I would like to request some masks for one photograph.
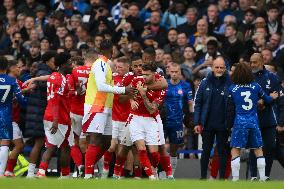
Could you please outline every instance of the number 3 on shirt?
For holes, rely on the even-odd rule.
[[[252,100],[250,98],[251,92],[249,91],[244,91],[246,92],[241,92],[241,96],[244,96],[244,100],[247,104],[248,102],[248,105],[242,105],[242,108],[245,110],[250,110],[252,108],[253,104]]]

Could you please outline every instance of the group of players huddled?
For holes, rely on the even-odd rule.
[[[112,73],[112,43],[105,39],[101,44],[100,54],[88,53],[84,58],[72,57],[65,53],[56,54],[54,66],[58,69],[50,75],[34,78],[22,84],[17,79],[13,66],[4,57],[0,57],[0,138],[1,142],[0,153],[0,177],[7,176],[13,176],[13,170],[18,153],[9,153],[9,147],[12,142],[17,146],[15,142],[21,135],[15,120],[19,110],[14,99],[15,96],[20,104],[25,107],[27,100],[22,94],[34,88],[34,81],[47,81],[47,105],[43,119],[46,138],[45,144],[46,149],[42,156],[38,171],[29,170],[27,177],[46,177],[46,172],[56,147],[61,150],[60,157],[61,178],[70,177],[70,158],[72,158],[77,168],[78,177],[84,176],[85,180],[94,177],[94,165],[103,157],[103,165],[102,178],[109,175],[110,164],[115,153],[115,161],[113,178],[123,178],[123,168],[131,150],[133,155],[133,173],[135,178],[142,178],[142,169],[149,179],[157,179],[157,169],[159,164],[166,174],[166,179],[174,179],[173,175],[177,164],[176,158],[171,158],[166,149],[164,131],[173,143],[178,144],[182,137],[183,121],[183,102],[188,103],[189,112],[193,114],[193,101],[191,85],[180,79],[180,68],[178,64],[172,63],[168,71],[171,77],[168,81],[157,72],[157,65],[146,57],[118,58],[115,64],[115,73]],[[258,140],[259,130],[252,130],[252,126],[258,125],[256,109],[258,98],[262,97],[268,104],[279,95],[273,92],[269,97],[262,91],[260,86],[254,82],[249,66],[242,63],[237,65],[232,76],[233,84],[230,88],[231,96],[236,108],[236,115],[232,137],[232,168],[234,179],[238,178],[239,162],[239,149],[235,148],[239,146],[240,142],[247,143],[251,137]],[[167,122],[175,126],[164,130],[158,107],[163,103],[166,94],[169,102],[165,104],[171,113],[167,118]],[[264,159],[257,160],[261,180],[264,176]],[[255,150],[257,156],[262,157],[261,148]],[[251,136],[242,135],[246,129],[250,130]],[[176,152],[177,144],[170,147]],[[261,140],[253,142],[259,142],[257,147],[261,147]],[[240,140],[240,136],[245,137]]]

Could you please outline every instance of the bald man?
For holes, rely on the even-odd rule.
[[[258,111],[259,124],[262,136],[263,142],[263,148],[266,165],[265,168],[265,172],[266,180],[269,180],[271,170],[273,162],[273,152],[276,145],[276,130],[277,122],[275,114],[273,108],[273,104],[265,104],[261,99],[258,104],[259,104]],[[250,58],[250,64],[252,71],[254,75],[255,82],[257,82],[262,88],[265,93],[269,94],[275,91],[279,92],[281,84],[278,77],[274,74],[265,69],[264,64],[264,60],[263,56],[259,53],[254,53]],[[251,179],[256,181],[257,177],[257,167],[256,158],[252,152],[250,155],[250,161]]]
[[[228,89],[231,84],[228,72],[226,70],[225,62],[223,57],[219,56],[213,61],[212,70],[205,79],[202,80],[197,90],[195,98],[194,114],[194,118],[195,132],[202,135],[202,139],[203,143],[202,145],[203,151],[201,157],[201,179],[207,179],[207,171],[210,155],[215,139],[216,137],[217,144],[216,144],[219,156],[219,179],[225,179],[226,158],[228,153],[228,123],[227,125],[228,118],[227,114],[228,110],[227,104],[228,96]]]

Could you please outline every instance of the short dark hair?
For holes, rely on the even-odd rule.
[[[231,77],[233,83],[239,85],[246,85],[252,82],[253,82],[254,78],[252,71],[249,65],[245,63],[239,63],[235,65],[237,66],[236,67]]]
[[[142,66],[142,70],[144,71],[147,71],[156,72],[157,68],[157,66],[155,62],[151,62],[147,64],[143,64]]]
[[[56,56],[56,51],[52,50],[50,50],[46,52],[42,55],[41,59],[44,63],[48,61],[52,58]]]
[[[4,71],[2,70],[7,70],[8,68],[8,61],[6,57],[4,56],[0,56],[0,70]]]
[[[131,58],[131,62],[139,60],[142,60],[142,57],[140,56],[134,56]]]
[[[8,60],[8,69],[7,67],[8,73],[10,72],[12,67],[15,66],[19,65],[18,64],[18,61],[14,60],[10,60],[9,62]]]
[[[62,65],[66,64],[71,57],[72,56],[68,53],[66,52],[62,52],[58,54],[56,54],[55,59],[55,66],[61,67]]]
[[[210,45],[215,47],[218,48],[218,44],[217,40],[212,39],[207,42],[207,46]]]
[[[143,53],[148,54],[154,56],[156,55],[155,49],[151,47],[147,47],[146,50],[145,48]]]
[[[76,56],[72,57],[67,61],[72,64],[73,63],[78,66],[80,66],[84,65],[84,58],[80,56]]]
[[[237,30],[237,25],[234,23],[230,23],[225,27],[230,27],[234,29],[236,32]]]
[[[279,9],[277,5],[272,3],[268,3],[267,6],[266,11],[275,10],[279,11]]]
[[[113,44],[110,40],[106,40],[106,39],[102,41],[100,45],[100,49],[101,51],[105,51],[109,50],[113,48]]]

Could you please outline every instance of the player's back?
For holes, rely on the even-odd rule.
[[[17,86],[16,79],[5,74],[0,74],[0,105],[1,111],[4,108],[10,108],[10,110],[11,110],[13,98],[13,92],[15,87]]]
[[[236,114],[238,115],[242,114],[251,115],[256,115],[257,113],[257,103],[259,99],[262,95],[262,91],[260,86],[257,83],[253,82],[247,85],[232,85],[230,88],[231,93],[236,107]]]

